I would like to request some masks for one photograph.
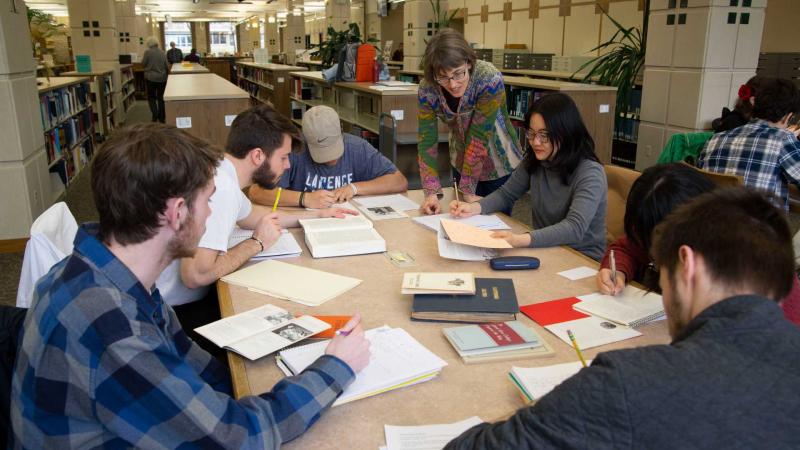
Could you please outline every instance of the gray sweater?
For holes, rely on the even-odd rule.
[[[596,356],[591,366],[561,384],[531,407],[521,409],[507,421],[475,426],[450,443],[446,450],[492,449],[800,449],[800,399],[797,392],[800,385],[800,330],[785,318],[775,301],[755,296],[737,296],[719,302],[709,307],[692,320],[670,345],[659,345],[605,352]]]
[[[145,51],[141,64],[142,64],[144,71],[145,79],[152,82],[163,83],[167,81],[168,72],[169,70],[165,53],[157,47],[151,47]]]
[[[515,169],[506,183],[490,195],[480,201],[482,213],[487,214],[511,208],[520,197],[529,191],[531,200],[533,230],[531,234],[531,246],[536,248],[567,245],[596,260],[600,260],[605,252],[606,236],[607,184],[605,174],[601,163],[585,159],[580,162],[565,186],[557,172],[541,165],[530,175],[522,163]]]

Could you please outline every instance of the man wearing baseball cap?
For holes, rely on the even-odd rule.
[[[289,154],[290,166],[277,185],[283,188],[279,201],[281,206],[297,206],[313,208],[327,208],[334,204],[345,202],[357,195],[374,195],[404,192],[407,188],[407,180],[392,162],[362,138],[342,132],[339,117],[335,110],[327,106],[315,106],[305,112],[302,130],[305,140],[307,151]],[[273,205],[277,190],[253,186],[249,192],[250,199],[259,204]]]

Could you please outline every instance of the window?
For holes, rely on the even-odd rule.
[[[193,45],[190,24],[189,22],[164,22],[164,40],[166,49],[169,50],[171,41],[176,43],[176,48],[178,48],[182,51],[184,55],[189,54]]]
[[[217,55],[232,54],[236,52],[236,39],[235,24],[232,22],[209,22],[209,32],[211,41],[210,50],[212,53]]]

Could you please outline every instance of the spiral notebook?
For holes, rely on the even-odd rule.
[[[580,297],[581,301],[573,305],[573,309],[623,325],[631,327],[636,327],[665,317],[661,295],[651,292],[647,292],[629,285],[619,294],[615,296],[598,294],[587,295]]]

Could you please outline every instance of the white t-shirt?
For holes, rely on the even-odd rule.
[[[229,238],[238,221],[247,217],[252,212],[252,205],[250,201],[241,190],[234,165],[226,158],[220,163],[214,178],[216,189],[210,200],[210,205],[211,212],[206,222],[206,230],[199,243],[199,247],[223,252],[227,252]],[[179,305],[192,302],[203,298],[207,293],[209,286],[193,289],[187,288],[183,283],[180,276],[180,260],[176,259],[161,273],[156,284],[165,302],[170,305]]]

